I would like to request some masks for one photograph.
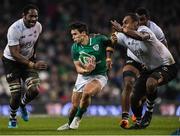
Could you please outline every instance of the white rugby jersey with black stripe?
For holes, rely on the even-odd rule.
[[[147,23],[147,27],[153,32],[158,40],[162,42],[165,40],[166,41],[165,35],[164,34],[161,28],[156,24],[152,21],[149,20]],[[140,62],[140,60],[138,60],[138,59],[128,48],[127,50],[127,56],[138,62]]]
[[[154,69],[162,65],[170,65],[175,63],[174,59],[172,55],[165,45],[158,40],[155,35],[148,27],[144,26],[140,26],[137,31],[140,32],[145,32],[149,34],[150,36],[150,38],[148,40],[144,41],[137,40],[130,37],[124,34],[119,32],[117,33],[116,34],[118,41],[118,43],[126,47],[138,58],[139,62],[143,64],[150,70]]]
[[[34,50],[34,46],[42,30],[42,27],[40,23],[38,22],[36,22],[35,26],[31,27],[32,28],[27,28],[24,23],[22,18],[15,22],[9,27],[7,35],[7,39],[8,41],[3,54],[7,59],[14,60],[15,62],[15,60],[12,56],[9,47],[11,46],[20,45],[20,51],[21,55],[22,55],[27,59],[31,58],[33,56]]]

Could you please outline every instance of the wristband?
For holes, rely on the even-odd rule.
[[[106,58],[106,61],[111,61],[113,59],[109,58]]]

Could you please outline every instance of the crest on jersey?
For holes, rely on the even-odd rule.
[[[96,45],[93,45],[93,49],[96,51],[100,50],[99,49],[99,45],[98,44],[94,44]]]

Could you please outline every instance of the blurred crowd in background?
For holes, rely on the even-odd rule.
[[[53,102],[59,102],[63,104],[70,101],[72,89],[77,75],[71,56],[71,50],[72,40],[67,26],[74,21],[84,21],[89,27],[90,33],[101,33],[110,36],[111,29],[110,20],[116,19],[117,21],[121,22],[125,14],[129,12],[134,12],[137,7],[144,7],[148,9],[152,20],[160,26],[164,32],[168,42],[169,48],[175,59],[178,65],[178,69],[180,66],[180,4],[179,0],[122,0],[50,0],[33,0],[29,1],[25,0],[0,0],[0,56],[2,57],[3,50],[6,45],[7,38],[6,36],[8,28],[13,22],[22,17],[21,14],[22,8],[29,3],[34,3],[40,8],[39,16],[39,20],[43,27],[43,32],[39,40],[37,55],[39,59],[46,60],[48,63],[48,70],[40,72],[40,77],[42,81],[40,88],[41,90],[39,97],[34,101],[35,103],[40,102],[44,103]],[[117,46],[114,55],[113,63],[113,68],[109,73],[109,83],[100,94],[93,99],[93,103],[112,104],[120,104],[120,95],[123,85],[122,72],[122,68],[125,62],[126,51],[123,47]],[[177,78],[166,85],[159,88],[159,98],[165,102],[172,101],[176,103],[180,103],[180,69]],[[9,90],[5,78],[1,60],[0,63],[0,101],[6,104],[9,100]]]

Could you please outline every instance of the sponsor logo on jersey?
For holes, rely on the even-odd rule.
[[[166,67],[162,67],[163,70],[167,72],[168,70],[168,68]]]
[[[8,73],[10,74],[7,74],[7,78],[12,78],[13,74],[12,73]]]
[[[99,45],[97,44],[96,43],[93,47],[94,50],[97,51],[99,50]]]

